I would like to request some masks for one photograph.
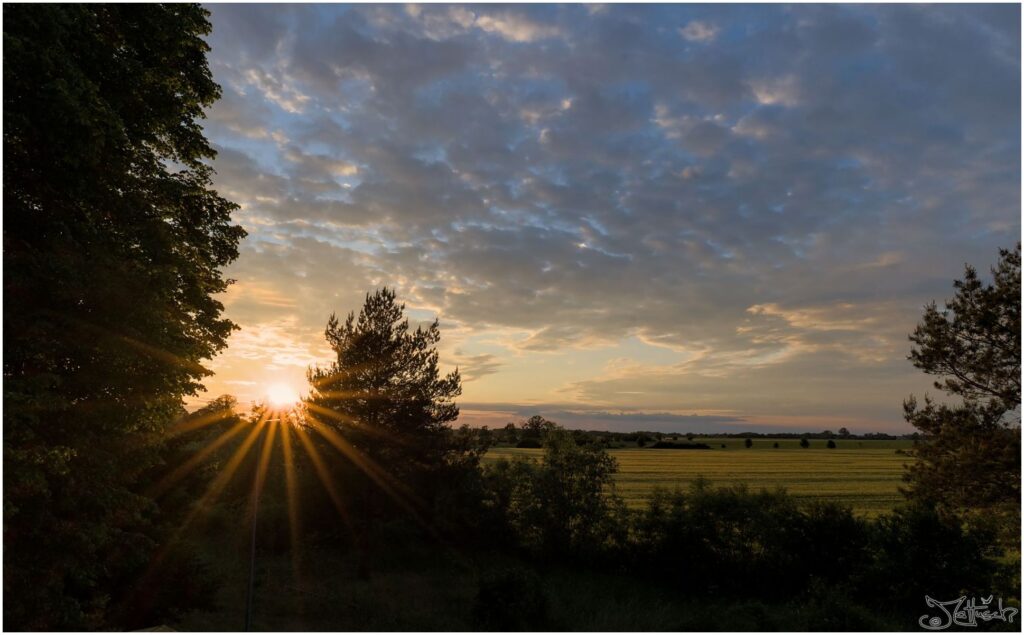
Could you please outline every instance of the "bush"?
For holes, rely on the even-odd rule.
[[[941,517],[934,508],[919,505],[900,509],[873,522],[862,574],[858,578],[858,596],[867,601],[884,598],[893,606],[923,606],[925,593],[940,600],[953,599],[962,595],[987,596],[993,592],[992,585],[1001,572],[997,561],[998,553],[990,531],[962,527],[958,522]],[[1007,592],[1016,596],[1018,588]]]
[[[548,599],[543,589],[542,582],[535,572],[520,568],[511,568],[488,574],[481,579],[473,608],[473,618],[476,628],[483,631],[539,631],[548,630],[549,614]]]
[[[521,440],[516,444],[517,448],[539,449],[543,447],[541,443],[538,439],[532,438],[525,438]]]
[[[628,531],[629,523],[619,518],[625,516],[624,507],[613,491],[613,476],[617,469],[617,462],[597,444],[579,446],[571,435],[561,430],[551,430],[545,436],[545,452],[540,464],[528,460],[500,461],[487,467],[485,472],[488,506],[506,519],[507,536],[534,553],[542,553],[550,557],[573,557],[585,554],[592,556],[604,551],[610,536],[620,536]]]
[[[636,567],[642,572],[670,583],[686,592],[709,595],[739,593],[746,597],[783,598],[804,591],[817,579],[842,579],[850,576],[858,560],[856,553],[868,541],[865,526],[848,509],[834,505],[819,505],[806,509],[799,507],[795,499],[783,491],[752,493],[742,486],[715,490],[701,480],[687,492],[656,492],[648,508],[637,517],[633,536]]]

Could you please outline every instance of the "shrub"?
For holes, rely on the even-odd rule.
[[[548,600],[539,577],[532,571],[520,568],[510,568],[488,574],[481,579],[473,608],[473,618],[476,628],[485,631],[537,631],[548,630]]]

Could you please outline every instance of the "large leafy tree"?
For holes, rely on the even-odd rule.
[[[1021,291],[1020,243],[1015,250],[1001,250],[999,262],[992,270],[992,283],[983,282],[973,267],[966,267],[964,278],[954,283],[955,296],[940,310],[934,302],[926,307],[923,319],[909,339],[915,344],[909,359],[924,372],[939,377],[934,386],[961,401],[957,403],[938,403],[926,398],[922,408],[912,396],[904,405],[906,420],[924,434],[916,447],[917,460],[906,473],[909,497],[931,503],[943,511],[973,522],[997,521],[1008,537],[1019,538],[1020,509]]]
[[[195,394],[206,371],[199,363],[223,348],[234,324],[221,317],[223,306],[213,297],[229,285],[220,269],[234,259],[244,231],[230,222],[235,206],[211,189],[208,161],[214,154],[197,120],[220,93],[206,62],[208,13],[197,5],[5,5],[4,9],[3,203],[4,297],[4,617],[8,629],[103,627],[119,590],[146,561],[153,544],[153,502],[135,492],[138,477],[153,465],[161,432],[181,411],[183,395]]]

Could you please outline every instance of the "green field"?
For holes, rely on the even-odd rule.
[[[898,449],[910,449],[910,441],[836,441],[837,449],[825,449],[825,440],[811,440],[811,448],[801,449],[796,439],[756,439],[751,449],[743,448],[743,439],[723,439],[694,439],[712,446],[713,450],[681,450],[638,448],[612,449],[608,452],[619,461],[619,472],[616,479],[617,491],[631,507],[641,507],[658,486],[670,489],[677,487],[685,488],[696,478],[703,476],[717,486],[745,483],[753,490],[783,487],[799,499],[836,501],[850,506],[859,514],[874,516],[892,509],[902,499],[898,491],[904,466],[910,457],[894,452]],[[542,450],[497,447],[490,450],[484,460],[519,456],[541,457]],[[777,440],[781,448],[771,447]]]

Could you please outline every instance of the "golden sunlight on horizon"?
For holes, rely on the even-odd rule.
[[[267,385],[266,390],[266,398],[269,404],[274,407],[280,409],[290,407],[295,405],[300,401],[301,397],[298,390],[290,384],[282,382],[275,382]]]

